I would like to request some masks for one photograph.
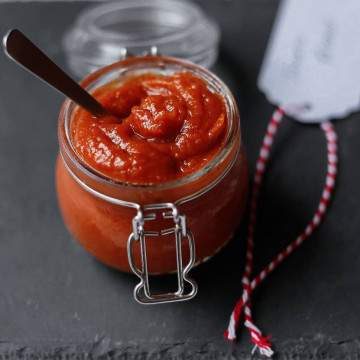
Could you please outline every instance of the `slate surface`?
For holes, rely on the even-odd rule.
[[[74,358],[96,357],[132,359],[207,359],[248,358],[250,349],[246,332],[242,330],[239,343],[235,345],[226,344],[221,337],[233,305],[241,291],[240,278],[243,264],[244,234],[240,231],[230,245],[210,262],[192,272],[201,289],[195,301],[181,304],[145,307],[136,304],[130,295],[137,280],[131,276],[118,273],[99,264],[84,252],[71,238],[63,226],[57,207],[54,186],[54,163],[57,152],[56,121],[62,97],[7,60],[1,52],[0,60],[0,359],[29,357]],[[357,256],[360,251],[359,232],[360,228],[359,187],[360,115],[356,114],[336,124],[340,140],[340,175],[335,200],[324,224],[309,241],[266,281],[254,297],[254,312],[257,323],[267,333],[271,333],[280,358],[358,359],[360,355],[360,263]],[[307,222],[319,198],[325,170],[325,141],[318,127],[300,125],[286,120],[277,139],[260,209],[256,246],[256,261],[258,269],[285,244],[294,238]],[[221,25],[223,35],[220,59],[216,68],[238,96],[241,109],[243,135],[252,170],[256,155],[272,108],[256,88],[256,78],[277,5],[274,0],[210,1],[201,2]],[[64,31],[87,3],[0,3],[0,33],[11,27],[19,27],[51,55],[59,64],[65,64],[60,44]]]

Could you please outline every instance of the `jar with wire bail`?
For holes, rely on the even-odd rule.
[[[65,101],[60,112],[58,129],[60,153],[57,163],[56,178],[58,196],[60,207],[65,223],[72,234],[84,248],[102,262],[121,271],[133,271],[141,280],[134,293],[136,300],[142,303],[152,303],[185,300],[194,296],[196,292],[196,284],[187,276],[191,267],[208,259],[221,249],[231,238],[241,219],[245,206],[248,183],[247,178],[247,164],[242,145],[238,109],[231,93],[224,83],[211,72],[202,67],[180,59],[158,56],[146,56],[129,58],[103,68],[86,77],[81,84],[90,92],[115,80],[121,82],[124,78],[141,73],[160,74],[167,75],[185,71],[203,80],[209,89],[223,98],[226,109],[228,124],[223,144],[214,157],[202,167],[196,171],[178,179],[159,183],[138,185],[114,180],[88,166],[74,148],[70,132],[71,125],[77,106],[69,100]],[[178,278],[178,290],[172,293],[153,295],[149,286],[149,274],[164,274],[176,271]]]

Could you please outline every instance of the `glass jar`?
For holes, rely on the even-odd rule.
[[[119,1],[92,6],[81,13],[74,24],[65,35],[63,43],[69,67],[77,76],[81,77],[99,68],[115,62],[123,58],[128,54],[137,55],[142,55],[155,47],[160,54],[182,58],[206,67],[211,67],[216,60],[218,53],[218,47],[220,32],[216,23],[205,14],[199,6],[189,1],[183,0],[117,0]]]
[[[58,126],[60,153],[57,163],[56,174],[57,192],[61,211],[66,225],[71,233],[85,249],[103,263],[119,270],[128,272],[132,270],[146,283],[148,274],[163,274],[176,271],[182,282],[187,279],[187,272],[194,263],[198,264],[208,259],[221,249],[231,238],[242,217],[245,205],[248,183],[247,164],[241,141],[239,113],[234,99],[230,91],[223,82],[212,73],[204,68],[187,61],[166,57],[143,56],[129,58],[103,68],[86,77],[80,84],[90,92],[103,85],[116,79],[121,82],[122,77],[147,72],[167,74],[185,70],[204,80],[212,91],[222,95],[225,101],[228,120],[228,125],[225,143],[214,158],[198,171],[174,181],[152,185],[136,185],[114,181],[88,167],[74,150],[69,133],[70,125],[76,106],[72,101],[66,100],[61,109]]]

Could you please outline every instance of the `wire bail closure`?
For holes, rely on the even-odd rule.
[[[158,47],[154,45],[153,45],[147,50],[143,51],[141,55],[144,56],[159,56],[162,54],[158,51]],[[130,57],[134,57],[139,56],[129,51],[128,50],[125,46],[123,49],[122,47],[122,52],[120,58],[120,60],[126,59],[126,58]]]
[[[189,300],[195,296],[198,288],[196,283],[191,279],[186,276],[195,263],[195,244],[193,236],[191,232],[186,225],[186,216],[180,214],[177,207],[172,203],[165,203],[163,204],[154,204],[138,209],[137,213],[132,222],[133,230],[128,239],[127,249],[129,264],[132,270],[141,280],[134,289],[134,297],[136,301],[142,304],[151,304],[175,302]],[[178,287],[176,292],[160,294],[152,294],[150,290],[146,248],[146,237],[159,237],[174,234],[176,246],[177,277]],[[163,219],[171,219],[175,222],[173,227],[159,231],[149,231],[145,230],[145,222],[156,220],[157,216],[155,210],[162,210],[161,215]],[[141,266],[141,270],[137,267],[134,261],[133,250],[133,243],[140,240]],[[190,257],[188,263],[184,267],[182,256],[182,243],[185,238],[188,241]],[[190,284],[190,290],[186,291],[186,284]]]

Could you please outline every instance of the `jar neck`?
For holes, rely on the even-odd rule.
[[[148,204],[168,202],[177,203],[184,201],[189,201],[193,198],[200,196],[216,185],[227,173],[234,163],[240,150],[241,142],[238,110],[234,98],[225,84],[213,74],[207,70],[188,62],[174,58],[158,57],[137,57],[124,60],[99,70],[85,78],[82,82],[82,86],[91,91],[111,81],[115,78],[120,79],[123,74],[128,74],[132,71],[159,71],[164,72],[185,70],[190,71],[203,79],[215,91],[223,96],[226,104],[229,125],[227,131],[226,140],[219,153],[202,168],[190,175],[171,182],[153,185],[137,185],[116,182],[103,176],[92,169],[78,156],[72,145],[69,133],[70,124],[76,105],[69,100],[65,101],[60,111],[58,130],[60,153],[66,167],[72,176],[81,184],[99,193],[112,198],[143,205]]]

